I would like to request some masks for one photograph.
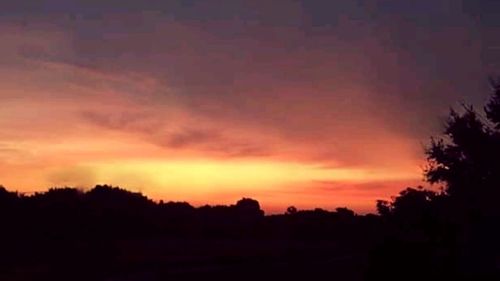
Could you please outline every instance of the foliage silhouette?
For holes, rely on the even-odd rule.
[[[467,280],[500,280],[500,243],[498,239],[500,232],[500,209],[498,202],[500,195],[500,81],[492,80],[493,95],[484,108],[484,115],[477,111],[471,106],[463,104],[461,113],[451,109],[442,137],[431,139],[431,143],[426,152],[428,163],[425,175],[428,182],[441,185],[441,192],[419,189],[408,188],[390,201],[377,201],[377,210],[384,220],[387,235],[373,253],[369,275],[374,281],[383,276],[393,276],[394,280],[402,278],[404,272],[415,272],[406,279],[417,280],[425,277]],[[387,275],[391,272],[394,273],[396,269],[400,274]]]
[[[223,279],[227,272],[243,274],[242,280],[251,280],[262,274],[290,279],[305,278],[318,260],[324,260],[335,250],[337,255],[343,256],[354,249],[364,249],[357,242],[372,239],[361,234],[370,232],[373,228],[364,229],[366,218],[344,208],[331,212],[319,209],[311,211],[299,211],[289,216],[281,215],[265,216],[256,200],[244,198],[229,206],[204,206],[196,208],[184,202],[154,202],[141,194],[106,185],[99,185],[90,190],[84,191],[72,188],[55,188],[28,196],[8,191],[0,187],[0,217],[2,221],[0,264],[0,280],[123,280],[155,280],[164,278],[197,279],[201,276]],[[332,267],[326,267],[312,274],[319,276]],[[348,238],[341,247],[334,241]],[[207,267],[208,272],[200,274],[200,266]],[[357,265],[363,263],[360,259],[350,264]],[[227,279],[232,279],[234,275],[228,274]]]

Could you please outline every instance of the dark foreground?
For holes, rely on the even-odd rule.
[[[186,203],[156,203],[139,194],[108,186],[98,186],[86,193],[72,188],[54,189],[44,193],[26,196],[0,189],[0,217],[2,224],[0,238],[0,280],[128,280],[132,281],[167,280],[416,280],[498,280],[499,243],[492,243],[500,232],[496,227],[476,231],[447,216],[446,197],[426,190],[407,189],[391,202],[378,202],[380,215],[358,215],[346,208],[339,208],[333,212],[322,210],[298,211],[292,207],[283,215],[265,216],[256,200],[243,199],[230,206],[207,206],[195,208]]]
[[[139,194],[107,186],[99,186],[86,193],[73,189],[54,189],[48,192],[25,197],[2,190],[1,194],[2,238],[1,243],[0,280],[251,280],[272,278],[294,280],[363,280],[367,265],[368,251],[375,238],[374,232],[378,221],[377,216],[357,216],[351,210],[340,208],[335,213],[318,209],[313,211],[296,211],[292,208],[286,215],[264,216],[257,201],[244,199],[231,206],[209,206],[195,208],[185,203],[156,203]]]
[[[166,239],[145,239],[136,241],[116,241],[103,243],[45,242],[41,245],[24,244],[15,246],[17,254],[10,256],[3,266],[2,280],[204,280],[267,280],[271,278],[279,280],[362,280],[365,263],[364,253],[357,253],[328,242],[303,242],[295,241],[234,239],[230,240]]]

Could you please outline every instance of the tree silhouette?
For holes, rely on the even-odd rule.
[[[486,115],[489,120],[495,124],[495,129],[500,129],[500,79],[490,79],[490,83],[494,92],[494,94],[491,98],[489,102],[485,107],[485,109]]]
[[[260,205],[258,201],[248,198],[243,198],[237,202],[235,206],[236,210],[242,214],[244,215],[251,216],[259,217],[264,215],[264,212],[260,209]]]
[[[287,207],[285,214],[290,215],[296,214],[298,211],[296,207],[294,206],[291,206]]]
[[[397,268],[403,268],[436,278],[451,278],[459,276],[466,280],[500,280],[500,268],[496,265],[500,259],[500,244],[498,238],[500,234],[500,208],[498,202],[500,195],[500,80],[492,80],[493,94],[481,113],[470,106],[463,103],[461,111],[451,110],[441,137],[431,139],[430,147],[426,150],[428,165],[424,173],[428,183],[441,185],[442,189],[439,193],[421,188],[408,188],[390,201],[377,200],[377,210],[387,224],[385,228],[387,237],[374,253],[371,270],[374,279],[380,278],[392,270],[387,264],[397,264]]]
[[[497,206],[497,201],[500,195],[500,84],[492,79],[493,94],[489,101],[484,108],[484,115],[477,111],[471,106],[463,105],[463,114],[452,110],[444,131],[444,136],[437,139],[432,139],[431,144],[427,151],[429,165],[425,173],[427,180],[432,183],[441,183],[447,195],[453,200],[455,205],[461,205],[462,212],[478,215],[496,216],[500,215],[500,210]]]
[[[418,187],[418,189],[412,188],[408,188],[400,192],[398,196],[392,198],[392,202],[385,201],[381,200],[377,201],[377,211],[383,216],[390,217],[399,221],[402,223],[415,223],[423,219],[432,211],[432,202],[437,195],[436,193],[430,190],[427,190],[422,187]]]

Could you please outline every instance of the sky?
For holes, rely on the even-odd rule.
[[[431,135],[439,134],[450,107],[464,101],[480,106],[489,96],[488,77],[497,74],[500,66],[500,3],[496,1],[423,0],[417,1],[348,0],[332,1],[248,1],[226,0],[215,1],[103,0],[72,1],[62,0],[20,0],[0,4],[0,183],[9,189],[27,193],[46,190],[50,187],[72,186],[84,189],[106,183],[141,192],[156,200],[187,201],[195,205],[233,203],[244,196],[257,199],[268,213],[282,212],[292,204],[300,209],[348,207],[362,213],[374,211],[376,199],[386,199],[405,187],[423,184],[424,149]]]

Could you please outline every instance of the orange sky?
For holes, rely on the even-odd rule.
[[[343,17],[337,19],[336,25],[316,26],[305,8],[285,1],[279,13],[272,12],[272,5],[262,3],[253,5],[262,22],[221,15],[208,21],[193,20],[188,12],[178,17],[167,17],[158,12],[108,11],[98,16],[69,16],[65,14],[31,14],[21,17],[0,18],[0,183],[10,189],[26,192],[41,191],[53,186],[73,186],[85,188],[104,183],[140,191],[154,199],[189,201],[194,204],[232,203],[244,196],[256,198],[268,212],[283,212],[289,204],[302,208],[347,206],[361,212],[374,211],[375,199],[386,198],[409,185],[422,184],[423,146],[451,102],[465,96],[442,95],[436,104],[436,93],[453,91],[455,86],[443,79],[429,80],[430,76],[411,49],[401,49],[393,26],[383,16],[378,23]],[[481,50],[479,44],[460,45],[453,52],[442,50],[438,42],[457,42],[470,39],[475,25],[466,16],[455,14],[463,24],[430,32],[424,47],[432,51],[443,60],[453,61],[458,57],[471,66],[468,73],[452,73],[457,78],[481,75],[481,67],[472,63]]]

